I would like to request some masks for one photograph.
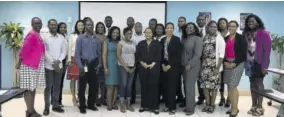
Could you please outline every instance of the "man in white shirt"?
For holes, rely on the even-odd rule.
[[[135,29],[134,27],[135,31],[136,32],[132,32],[134,33],[132,37],[132,39],[135,43],[137,46],[139,42],[143,40],[145,40],[145,38],[142,32],[142,24],[140,22],[136,22],[135,25]]]
[[[142,32],[142,24],[140,22],[136,22],[134,27],[135,31],[135,32],[132,37],[132,39],[136,45],[143,40],[145,40],[145,38]],[[134,79],[133,77],[132,89],[131,104],[134,104],[135,103],[136,95],[136,81],[138,77],[138,69],[136,69],[135,72]],[[138,68],[137,66],[136,68]]]
[[[206,19],[205,15],[201,15],[197,16],[197,17],[196,21],[199,28],[200,33],[202,36],[202,38],[204,38],[206,34],[206,27],[205,29],[206,25]]]
[[[202,36],[202,38],[204,38],[206,34],[206,29],[205,27],[206,23],[206,19],[205,15],[198,15],[196,21],[197,24],[199,28],[200,33]],[[198,90],[199,94],[198,100],[196,104],[199,105],[203,104],[205,99],[204,95],[203,90],[204,89],[200,88],[200,83],[201,82],[197,81],[198,86]]]
[[[49,33],[44,36],[44,42],[46,46],[45,61],[45,67],[46,83],[46,87],[44,91],[45,108],[43,114],[43,115],[47,116],[49,115],[50,101],[50,96],[52,99],[52,110],[56,112],[62,113],[65,111],[60,107],[59,103],[60,87],[62,71],[63,64],[62,66],[62,60],[66,57],[67,53],[67,42],[63,36],[59,34],[57,34],[57,22],[54,18],[48,21],[48,23]],[[53,88],[53,94],[51,94],[51,88]]]

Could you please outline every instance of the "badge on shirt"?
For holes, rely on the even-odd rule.
[[[84,71],[87,72],[88,72],[88,67],[86,66],[84,66]]]

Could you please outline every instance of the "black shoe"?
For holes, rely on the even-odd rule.
[[[187,114],[185,115],[189,116],[194,114],[194,111],[189,111],[184,113]]]
[[[184,98],[180,97],[178,97],[176,101],[178,103],[184,102],[186,100]]]
[[[157,109],[158,110],[153,110],[153,112],[156,116],[157,115],[159,114],[159,110]]]
[[[52,111],[60,113],[64,113],[64,109],[63,109],[60,107],[54,107],[53,106]]]
[[[132,105],[136,103],[136,100],[132,99],[131,98],[130,104]]]
[[[141,113],[145,111],[147,109],[143,108],[140,108],[139,111]]]
[[[229,106],[231,105],[229,100],[227,100],[225,106],[225,108],[231,107]]]
[[[219,104],[219,106],[223,106],[225,103],[225,99],[223,98],[221,98]]]
[[[86,109],[81,109],[83,108],[79,109],[81,114],[86,114]]]
[[[99,107],[101,106],[101,99],[98,99],[96,102],[96,106]]]
[[[50,110],[48,109],[44,109],[43,114],[44,116],[48,116],[50,112]]]
[[[204,102],[204,100],[198,100],[196,104],[197,105],[202,105]]]
[[[230,110],[226,111],[226,114],[231,114],[231,112],[233,111]]]
[[[90,107],[87,108],[94,111],[98,111],[98,109],[94,106]]]

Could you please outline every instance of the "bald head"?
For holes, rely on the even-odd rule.
[[[139,35],[140,34],[142,34],[142,24],[140,22],[136,22],[135,25],[135,33]]]
[[[127,20],[127,26],[132,29],[133,29],[135,21],[133,17],[128,17]]]
[[[32,27],[35,31],[39,33],[42,27],[42,22],[40,18],[38,17],[34,17],[33,19],[32,17],[31,23]]]

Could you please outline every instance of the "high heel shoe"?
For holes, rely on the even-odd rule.
[[[210,106],[207,112],[207,113],[212,114],[210,113],[214,113],[215,109],[215,105],[211,106]]]
[[[237,116],[239,112],[239,109],[235,115],[234,116],[231,112],[230,115],[229,117],[237,117]]]

